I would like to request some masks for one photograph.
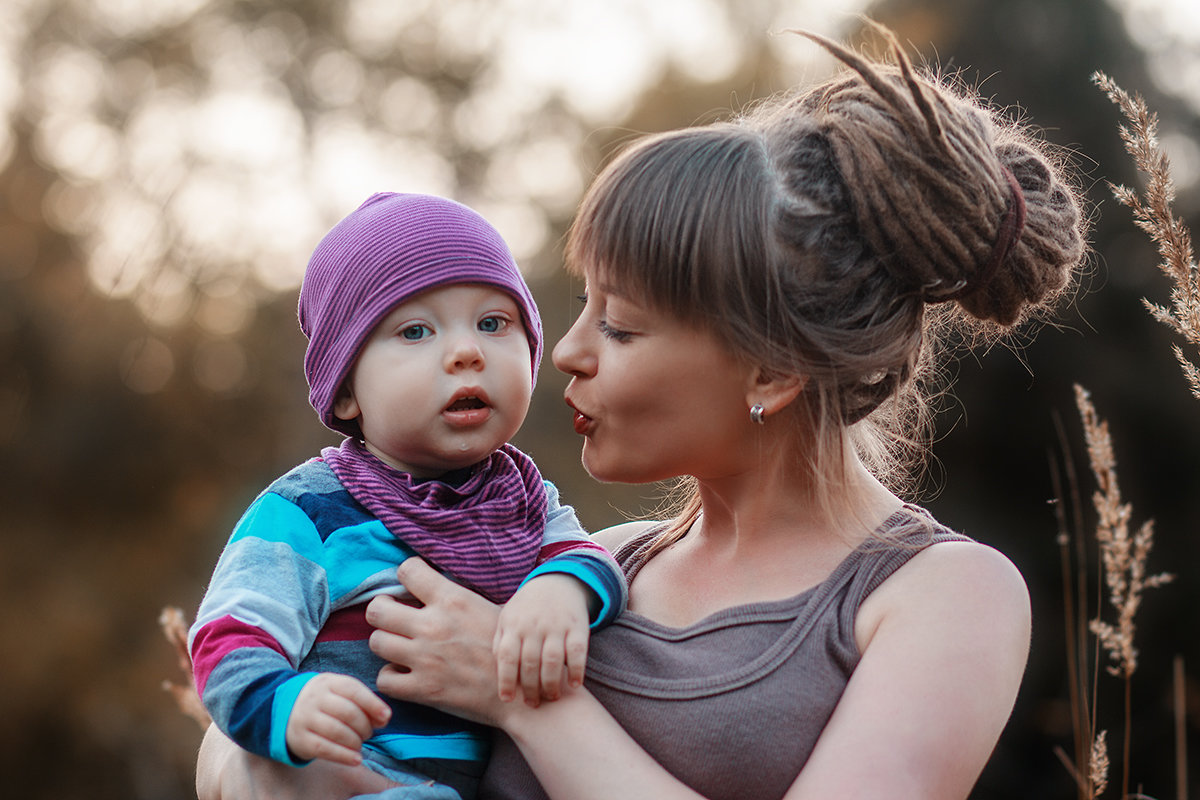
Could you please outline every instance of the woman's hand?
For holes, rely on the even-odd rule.
[[[504,704],[499,698],[496,661],[492,649],[500,607],[443,577],[420,558],[413,557],[403,561],[396,572],[401,583],[424,606],[414,607],[388,596],[377,596],[367,606],[366,619],[376,629],[369,638],[372,651],[389,662],[376,679],[379,690],[390,696],[427,705],[486,724],[502,726],[507,708],[520,704]]]
[[[364,766],[350,767],[324,760],[317,760],[302,768],[293,767],[255,755],[241,748],[219,731],[215,725],[210,725],[201,744],[197,762],[196,787],[198,800],[340,800],[367,795],[374,795],[400,785]]]

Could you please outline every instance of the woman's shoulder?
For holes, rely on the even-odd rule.
[[[948,589],[952,590],[978,586],[979,591],[1001,590],[1022,597],[1028,596],[1025,582],[1019,570],[1008,557],[998,550],[981,542],[964,538],[960,539],[934,542],[917,554],[897,575],[903,581],[918,585],[935,578],[950,579]],[[938,587],[928,586],[928,590],[936,592]]]
[[[1017,640],[1026,638],[1031,616],[1028,588],[1018,568],[1001,552],[985,544],[970,540],[938,541],[922,549],[879,586],[864,602],[856,622],[856,636],[862,645],[881,624],[911,624],[926,627],[941,627],[961,633],[966,628],[980,633],[1005,631]]]
[[[609,527],[595,532],[592,536],[596,542],[611,552],[616,550],[627,541],[645,533],[650,529],[661,524],[658,520],[635,520]]]

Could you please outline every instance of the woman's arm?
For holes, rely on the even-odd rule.
[[[1009,717],[1025,667],[1030,639],[1030,612],[1027,588],[1017,569],[1000,552],[976,543],[950,542],[929,546],[889,578],[863,604],[856,622],[856,634],[862,658],[806,766],[786,797],[790,800],[824,797],[888,798],[892,800],[960,800],[968,795]]]
[[[648,756],[585,689],[567,691],[561,699],[538,706],[536,698],[528,703],[499,701],[497,694],[496,669],[490,644],[499,610],[495,605],[443,577],[420,559],[410,558],[401,565],[398,578],[424,606],[416,609],[385,595],[374,598],[367,608],[367,620],[378,629],[371,636],[371,650],[392,663],[379,674],[378,686],[385,694],[434,706],[471,719],[503,728],[517,743],[550,797],[575,800],[610,799],[618,789],[626,800],[701,799]],[[587,758],[568,758],[586,752]]]
[[[1029,607],[1024,582],[1010,562],[994,550],[967,542],[937,544],[916,556],[867,599],[856,627],[863,657],[805,769],[785,796],[790,800],[836,797],[959,800],[967,796],[1008,718],[1028,653]],[[621,796],[623,800],[699,798],[646,754],[586,690],[570,691],[560,700],[537,707],[498,701],[490,644],[497,608],[444,578],[420,561],[412,558],[401,567],[400,579],[426,606],[418,610],[383,596],[368,607],[368,620],[379,629],[372,636],[372,649],[384,658],[413,668],[385,667],[379,678],[380,689],[399,698],[425,703],[502,728],[514,739],[550,797],[575,800]]]
[[[814,800],[837,797],[889,800],[961,800],[969,795],[1010,714],[1024,670],[1030,638],[1030,609],[1025,583],[1016,568],[1000,553],[981,544],[953,542],[934,545],[916,556],[868,597],[855,626],[862,658],[805,768],[784,797],[788,800]],[[627,736],[590,695],[576,694],[564,702],[510,717],[504,725],[552,798],[698,798],[668,775]],[[567,758],[572,752],[587,752],[587,758]]]

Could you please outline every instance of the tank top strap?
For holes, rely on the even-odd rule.
[[[851,577],[841,597],[839,612],[841,628],[849,634],[853,629],[854,620],[864,600],[887,579],[914,557],[931,545],[949,541],[972,542],[971,538],[950,530],[939,523],[922,507],[907,504],[886,520],[874,534],[845,559],[835,572],[846,570]]]
[[[881,561],[878,568],[870,571],[871,578],[864,586],[863,598],[914,555],[930,545],[944,541],[973,541],[968,537],[954,532],[937,522],[925,508],[911,504],[904,504],[901,509],[890,515],[863,544],[847,557],[847,563],[864,558]],[[652,525],[621,543],[613,554],[623,571],[630,583],[646,562],[648,555],[660,537],[664,535],[671,525],[671,521],[661,521]],[[844,561],[839,569],[848,565]]]
[[[828,648],[828,656],[850,671],[859,658],[853,635],[854,619],[863,600],[887,578],[923,549],[941,541],[970,541],[940,526],[923,508],[906,506],[892,514],[872,536],[857,547],[820,583],[788,599],[738,606],[719,611],[683,629],[668,628],[631,613],[619,626],[636,629],[663,647],[732,625],[785,618],[790,621],[775,640],[752,657],[718,674],[690,675],[634,675],[600,661],[589,664],[589,673],[598,683],[637,692],[646,697],[699,697],[735,690],[758,681],[789,659],[808,640],[813,640],[807,647]],[[652,526],[619,546],[614,554],[631,582],[646,561],[646,554],[666,529],[666,524]]]

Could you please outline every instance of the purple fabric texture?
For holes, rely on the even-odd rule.
[[[537,562],[546,522],[548,501],[545,486],[531,458],[507,443],[479,465],[467,481],[458,487],[435,480],[417,482],[407,473],[395,470],[377,458],[358,440],[348,437],[339,448],[325,448],[321,455],[345,488],[395,536],[452,578],[499,603],[507,601]]]
[[[361,436],[356,422],[337,419],[333,413],[334,401],[361,348],[373,329],[395,306],[427,290],[442,286],[468,283],[488,285],[510,294],[520,307],[530,347],[535,381],[542,352],[541,320],[534,300],[503,238],[481,215],[454,201],[429,195],[376,193],[331,229],[313,251],[301,288],[298,311],[301,329],[309,340],[305,358],[305,371],[310,389],[310,402],[327,427],[352,437]]]

